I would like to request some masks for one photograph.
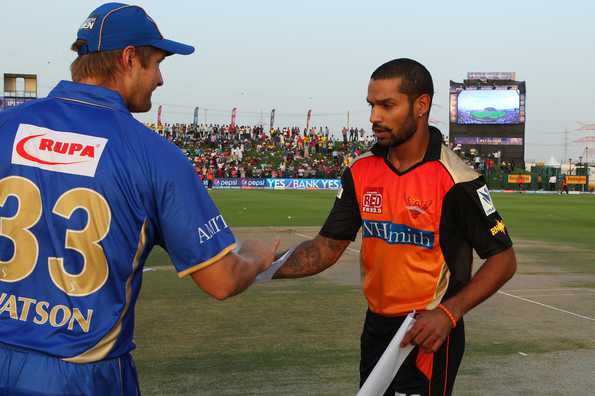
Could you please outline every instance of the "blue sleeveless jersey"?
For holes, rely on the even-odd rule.
[[[155,244],[165,247],[180,277],[212,264],[235,247],[234,236],[197,177],[190,163],[178,148],[147,128],[132,117],[119,94],[105,88],[63,81],[47,97],[0,113],[0,339],[2,343],[59,357],[71,362],[86,363],[120,356],[133,349],[134,305],[140,290],[143,266],[148,253]]]

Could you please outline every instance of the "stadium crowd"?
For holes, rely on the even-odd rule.
[[[266,132],[262,126],[236,126],[213,124],[163,124],[159,125],[149,124],[148,126],[182,149],[192,162],[198,175],[203,179],[211,180],[218,178],[338,178],[343,167],[349,164],[351,160],[362,153],[374,140],[373,136],[367,135],[363,129],[351,128],[343,128],[339,137],[334,137],[328,127],[314,127],[307,129],[296,127],[274,128]]]
[[[207,124],[147,124],[150,128],[178,146],[193,164],[197,175],[210,186],[215,179],[228,178],[314,178],[318,179],[339,178],[342,170],[346,166],[356,157],[364,152],[375,142],[374,135],[357,128],[343,128],[339,134],[333,135],[328,127],[314,127],[307,129],[296,127],[274,128],[266,131],[260,125],[231,127],[230,125]],[[484,175],[490,188],[501,189],[525,189],[540,190],[546,188],[544,181],[555,175],[557,179],[553,189],[559,189],[563,178],[560,172],[541,168],[532,170],[533,177],[531,184],[512,184],[507,181],[509,174],[530,174],[524,168],[524,163],[517,166],[511,162],[502,161],[494,156],[482,158],[473,149],[465,151],[450,145],[459,156],[472,168]]]

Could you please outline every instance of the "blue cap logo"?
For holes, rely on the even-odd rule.
[[[152,46],[162,50],[169,54],[178,54],[187,55],[194,52],[195,47],[163,38],[154,20],[146,13],[144,9],[138,6],[119,3],[105,3],[92,12],[82,25],[77,34],[77,39],[86,41],[86,45],[81,46],[78,51],[79,55],[98,52],[122,49],[128,46]]]
[[[97,18],[95,17],[90,17],[85,20],[85,22],[81,25],[80,30],[84,29],[89,30],[93,29],[95,22]]]

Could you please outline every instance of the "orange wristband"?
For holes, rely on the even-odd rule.
[[[439,304],[437,307],[448,317],[451,323],[453,329],[457,324],[457,320],[456,318],[443,304]]]

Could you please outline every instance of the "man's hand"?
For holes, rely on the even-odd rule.
[[[252,284],[257,274],[267,269],[273,261],[280,242],[277,238],[272,245],[266,245],[259,241],[255,240],[247,240],[242,243],[238,252],[232,251],[228,253],[216,262],[191,274],[194,281],[203,291],[217,299],[222,300],[237,294],[243,291]]]
[[[245,259],[254,260],[260,263],[260,266],[258,272],[262,272],[269,268],[272,263],[275,259],[276,253],[280,243],[280,239],[274,239],[273,245],[266,245],[258,240],[247,240],[241,243],[238,253],[241,256]]]
[[[422,351],[429,353],[437,351],[444,342],[452,329],[451,321],[444,312],[437,308],[429,311],[424,311],[416,315],[415,319],[415,323],[405,336],[400,346],[403,347],[411,343],[419,346]]]
[[[516,258],[513,248],[509,248],[487,259],[471,280],[458,294],[441,303],[453,316],[456,320],[462,316],[471,309],[495,293],[514,273],[516,269]],[[424,352],[434,352],[442,345],[452,328],[452,324],[449,317],[440,308],[422,312],[416,316],[416,322],[403,339],[401,346],[405,346],[412,342],[418,345]]]

